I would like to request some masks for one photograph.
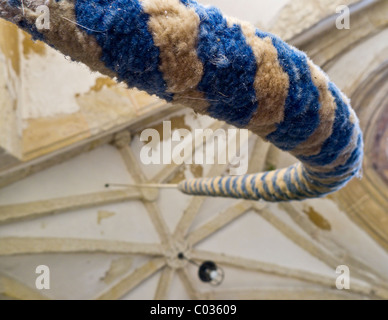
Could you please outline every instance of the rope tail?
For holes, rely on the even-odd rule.
[[[358,119],[345,95],[330,81],[322,70],[311,62],[305,54],[273,35],[262,31],[247,23],[223,16],[217,8],[203,6],[192,0],[40,0],[26,2],[23,13],[20,0],[0,0],[0,16],[15,23],[38,39],[44,41],[74,60],[85,63],[93,70],[106,74],[139,89],[158,96],[170,102],[186,105],[198,112],[226,122],[240,128],[246,128],[283,150],[297,157],[300,162],[288,168],[274,171],[242,176],[190,180],[179,183],[179,189],[187,194],[218,196],[277,201],[297,200],[321,196],[337,190],[360,173],[363,154],[363,141]],[[50,13],[50,28],[38,29],[36,22],[40,12],[36,10],[39,5],[47,5]]]

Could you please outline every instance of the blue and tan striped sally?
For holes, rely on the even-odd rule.
[[[319,197],[339,189],[355,176],[360,176],[363,153],[363,141],[358,119],[346,97],[306,55],[273,35],[259,30],[250,24],[226,17],[216,7],[206,7],[190,0],[35,0],[22,10],[20,0],[3,0],[0,5],[0,13],[2,17],[17,24],[35,38],[43,41],[75,60],[83,62],[93,70],[106,74],[139,89],[158,96],[170,102],[187,105],[199,113],[206,114],[240,128],[246,128],[296,157],[300,161],[288,168],[244,176],[207,178],[183,181],[178,188],[187,194],[282,201]],[[50,28],[38,30],[35,24],[37,16],[36,7],[45,3],[50,9]]]

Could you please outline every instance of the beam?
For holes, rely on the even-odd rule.
[[[205,197],[192,197],[189,204],[183,213],[183,214],[177,225],[174,233],[174,237],[176,240],[180,240],[184,238],[186,235],[195,218],[199,212],[206,199]]]
[[[217,253],[199,250],[193,250],[190,255],[191,259],[202,261],[213,261],[218,264],[240,269],[245,270],[259,272],[281,277],[295,279],[307,282],[326,286],[330,288],[335,287],[335,278],[330,278],[317,274],[312,273],[304,270],[300,270],[283,267],[278,265],[240,257]]]
[[[306,215],[301,214],[301,210],[297,209],[294,204],[290,203],[280,203],[279,208],[283,209],[299,227],[303,229],[310,237],[319,243],[334,255],[343,264],[351,266],[353,270],[357,267],[357,274],[360,274],[360,278],[367,279],[369,282],[375,280],[376,275],[379,279],[381,284],[387,283],[387,280],[385,276],[378,273],[372,268],[356,258],[352,257],[348,252],[331,238],[326,234],[328,233],[323,232],[317,227],[308,219]],[[373,277],[369,276],[373,273]]]
[[[8,223],[25,219],[49,215],[74,210],[99,206],[103,205],[131,200],[137,200],[142,198],[141,193],[133,188],[130,188],[122,190],[108,191],[79,195],[65,197],[26,203],[0,206],[0,224]]]
[[[206,199],[206,197],[197,197],[193,196],[189,204],[182,217],[179,221],[176,227],[174,234],[174,238],[179,240],[185,237],[193,222],[198,213]],[[209,170],[208,177],[218,176],[222,174],[226,169],[228,165],[215,165]]]
[[[213,219],[189,234],[188,239],[189,244],[193,246],[197,244],[224,227],[238,218],[248,211],[252,206],[250,202],[246,201],[239,201],[238,203],[230,207],[224,211],[220,213]]]
[[[254,208],[257,213],[271,224],[282,233],[289,239],[301,248],[313,256],[321,261],[334,270],[340,265],[343,264],[341,259],[334,256],[333,254],[314,243],[308,240],[306,237],[302,236],[296,231],[274,215],[274,214],[267,209],[263,209],[258,207],[254,205]],[[377,283],[370,277],[361,272],[357,268],[353,268],[353,276],[357,277],[361,280],[366,280],[366,281],[374,284],[373,290],[377,296],[382,297],[380,298],[388,299],[388,291],[384,283]]]
[[[149,261],[113,286],[97,297],[97,300],[117,300],[122,298],[129,293],[136,287],[154,274],[164,266],[165,266],[165,259],[161,258],[157,258]]]
[[[265,170],[265,165],[268,152],[271,145],[269,142],[266,142],[259,137],[254,137],[255,140],[253,149],[250,158],[248,169],[248,173],[254,173],[261,172]]]
[[[163,250],[159,244],[134,243],[117,241],[80,239],[58,238],[31,238],[27,237],[23,238],[11,237],[0,238],[0,256],[5,256],[21,254],[59,253],[91,253],[98,252],[124,254],[158,255],[163,255]]]
[[[189,297],[193,300],[197,300],[201,298],[201,295],[197,292],[191,279],[190,278],[186,269],[178,269],[177,272],[180,279]]]
[[[336,289],[336,277],[331,278],[323,275],[314,273],[304,270],[293,269],[251,259],[244,258],[216,253],[195,250],[190,255],[191,259],[202,261],[213,261],[218,264],[249,271],[259,272],[276,276],[303,281],[309,283],[322,286],[329,290],[330,289]],[[371,297],[375,296],[377,289],[369,285],[362,285],[352,282],[350,292]]]
[[[236,290],[220,291],[216,291],[204,293],[207,299],[212,300],[356,300],[366,300],[368,297],[362,295],[354,294],[337,290],[333,290],[321,288],[288,288],[276,287],[274,288],[260,288],[260,290],[256,289]]]
[[[4,170],[15,165],[21,163],[21,160],[18,159],[9,153],[4,149],[0,146],[0,171],[6,171]]]
[[[13,299],[22,300],[51,300],[36,290],[29,287],[17,280],[11,277],[1,274],[0,275],[0,288],[1,288],[0,292],[4,295]]]
[[[174,269],[171,268],[167,266],[165,266],[161,274],[155,294],[154,300],[167,300],[172,281],[175,273]]]
[[[280,219],[275,216],[272,212],[265,208],[258,208],[254,203],[253,207],[258,214],[277,229],[290,240],[316,258],[323,262],[327,265],[335,270],[339,264],[336,258],[331,254],[324,250],[320,247],[310,241]]]
[[[157,232],[163,245],[164,244],[171,243],[171,236],[169,228],[158,207],[155,202],[151,202],[145,201],[144,205]],[[136,159],[133,153],[128,144],[127,144],[119,148],[119,150],[124,161],[128,171],[135,182],[136,183],[147,183],[148,181],[145,176],[138,164]]]

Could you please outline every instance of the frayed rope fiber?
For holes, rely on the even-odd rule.
[[[205,7],[192,0],[48,0],[26,1],[22,14],[20,0],[0,0],[0,16],[17,24],[37,39],[44,41],[74,60],[83,62],[91,68],[127,83],[129,87],[134,87],[156,95],[170,102],[184,104],[197,111],[241,128],[246,128],[298,158],[300,162],[288,168],[255,174],[186,180],[179,184],[179,190],[192,195],[219,196],[271,201],[299,200],[323,196],[339,189],[355,176],[360,175],[363,153],[363,141],[358,119],[347,98],[305,54],[273,35],[259,30],[250,24],[226,17],[216,7]],[[50,8],[50,29],[38,30],[35,25],[36,18],[35,7],[44,3]]]

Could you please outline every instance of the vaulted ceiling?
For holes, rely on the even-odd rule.
[[[46,98],[34,98],[50,106],[60,94],[66,101],[67,112],[51,110],[52,114],[42,114],[43,110],[26,109],[25,118],[16,119],[8,112],[8,122],[23,127],[22,141],[2,144],[7,162],[0,174],[0,267],[0,292],[3,298],[99,299],[270,299],[275,298],[316,299],[388,299],[388,178],[387,66],[388,62],[388,3],[384,1],[363,1],[353,8],[350,30],[335,30],[335,17],[330,10],[338,5],[335,0],[309,1],[298,0],[286,4],[267,25],[273,30],[307,52],[329,75],[351,99],[365,133],[366,155],[363,180],[353,180],[343,191],[323,199],[277,204],[236,200],[186,196],[173,189],[148,188],[131,186],[106,189],[105,183],[142,183],[174,184],[185,178],[218,175],[227,172],[228,165],[144,165],[138,156],[143,145],[138,136],[146,128],[153,128],[161,132],[162,120],[170,120],[174,128],[185,128],[193,132],[197,128],[229,128],[225,124],[196,114],[183,107],[172,107],[162,101],[133,90],[128,90],[99,75],[91,75],[79,65],[67,72],[79,75],[79,86],[74,82],[75,91],[57,92],[54,87],[64,81],[56,78]],[[24,57],[19,61],[25,68],[24,78],[11,75],[16,69],[7,65],[8,77],[20,81],[39,76],[31,68],[39,66],[38,61],[51,61],[43,72],[52,75],[70,65],[69,61],[61,61],[51,49],[30,42],[19,32],[18,44],[0,43],[1,50],[13,44]],[[294,162],[293,158],[251,135],[247,141],[250,173],[282,167]],[[197,276],[198,264],[209,259],[224,269],[225,279],[218,288],[202,283]],[[51,271],[51,289],[47,291],[34,290],[37,265],[48,265]],[[336,270],[342,264],[351,269],[351,290],[336,290]],[[5,109],[13,98],[9,96],[1,105]],[[12,82],[16,89],[27,90],[22,85]],[[16,32],[6,26],[0,32]],[[177,258],[181,252],[187,259]],[[8,134],[16,128],[9,126]]]

